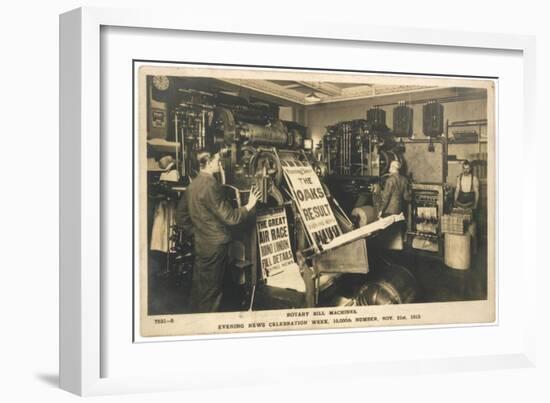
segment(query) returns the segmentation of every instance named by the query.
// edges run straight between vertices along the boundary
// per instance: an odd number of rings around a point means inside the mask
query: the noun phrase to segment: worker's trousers
[[[191,312],[197,313],[214,312],[219,311],[222,294],[223,279],[228,259],[228,244],[210,245],[203,244],[201,245],[195,245],[195,261],[193,271],[190,305]]]

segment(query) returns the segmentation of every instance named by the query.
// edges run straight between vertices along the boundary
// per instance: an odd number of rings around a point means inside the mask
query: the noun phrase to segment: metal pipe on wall
[[[179,170],[179,149],[180,145],[177,143],[179,142],[178,137],[178,116],[176,112],[174,115],[174,129],[176,144],[176,170]],[[185,176],[185,171],[184,167],[185,163],[185,156],[183,156],[182,159],[183,162],[182,167],[181,176]]]
[[[486,93],[484,94],[474,94],[470,95],[454,96],[439,98],[432,98],[407,101],[407,105],[424,104],[434,100],[440,103],[458,102],[465,101],[480,100],[487,99]],[[400,100],[395,102],[391,102],[383,104],[377,104],[373,107],[384,107],[388,106],[399,105]]]

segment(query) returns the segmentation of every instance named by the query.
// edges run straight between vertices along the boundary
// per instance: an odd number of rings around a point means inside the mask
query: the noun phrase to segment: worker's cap
[[[164,170],[168,170],[169,169],[173,166],[175,162],[173,157],[171,155],[167,155],[160,158],[158,163],[160,168]]]
[[[205,168],[209,162],[213,160],[216,154],[205,150],[204,150],[197,152],[197,159],[201,168]]]
[[[210,159],[211,157],[211,153],[206,151],[202,151],[197,154],[197,157],[198,161],[206,161]]]
[[[390,169],[394,169],[399,170],[401,167],[401,165],[399,161],[395,160],[393,160],[390,164]]]

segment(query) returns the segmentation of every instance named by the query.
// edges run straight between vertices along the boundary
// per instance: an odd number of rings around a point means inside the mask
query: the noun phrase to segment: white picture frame
[[[511,252],[509,248],[498,246],[510,241],[500,228],[518,232],[521,236],[514,252],[523,259],[523,277],[516,282],[525,298],[514,301],[513,284],[499,274],[499,323],[491,327],[462,326],[433,328],[428,326],[409,330],[338,332],[326,332],[321,336],[295,336],[217,339],[172,343],[147,343],[147,347],[136,345],[123,333],[115,337],[121,344],[114,344],[105,331],[105,318],[111,315],[112,301],[107,303],[102,281],[102,267],[106,262],[105,250],[109,247],[102,239],[102,209],[106,201],[104,194],[106,178],[109,174],[105,167],[104,146],[101,141],[102,123],[101,95],[102,53],[102,30],[106,27],[169,30],[251,36],[255,41],[284,39],[298,42],[308,40],[338,40],[342,43],[375,43],[381,46],[431,47],[450,50],[473,49],[479,54],[502,51],[514,53],[521,62],[522,74],[511,76],[523,90],[523,146],[522,158],[529,158],[529,150],[534,147],[533,127],[535,80],[535,43],[533,37],[517,35],[483,34],[398,28],[385,28],[336,23],[329,26],[312,18],[297,27],[265,21],[213,18],[208,20],[188,18],[183,20],[174,14],[154,12],[150,10],[116,10],[97,8],[82,8],[63,14],[60,18],[60,366],[60,383],[62,388],[80,395],[108,394],[221,386],[233,384],[245,385],[272,381],[255,369],[270,367],[281,370],[276,382],[292,379],[296,374],[314,379],[330,379],[328,368],[338,370],[333,372],[357,371],[364,376],[375,373],[414,373],[421,364],[424,371],[444,371],[533,366],[534,356],[536,283],[526,279],[536,276],[535,252],[532,244],[528,254],[528,233],[536,233],[536,224],[530,220],[522,220],[527,211],[517,212],[517,222],[504,224],[503,217],[511,208],[499,202],[506,190],[498,186],[497,214],[497,272],[507,265]],[[277,352],[283,342],[290,357],[308,346],[310,337],[315,337],[313,343],[342,343],[358,345],[367,338],[384,348],[384,335],[406,333],[413,337],[415,331],[432,340],[447,340],[501,337],[502,343],[489,353],[465,349],[460,351],[405,352],[377,361],[385,363],[382,367],[366,355],[317,361],[313,355],[306,361],[291,358],[292,364],[278,360],[275,356],[263,363],[250,352],[265,347]],[[107,363],[123,359],[122,350],[139,356],[143,366],[157,365],[171,355],[189,354],[178,375],[171,364],[164,373],[158,375],[136,374],[121,366],[113,372]],[[235,358],[234,351],[241,351],[241,362],[232,374],[228,365],[222,365],[214,372],[199,359],[207,351],[226,357],[230,361]],[[497,160],[505,161],[509,158],[509,146],[498,140]],[[534,179],[525,178],[522,185],[527,189]],[[237,375],[246,369],[247,379]]]

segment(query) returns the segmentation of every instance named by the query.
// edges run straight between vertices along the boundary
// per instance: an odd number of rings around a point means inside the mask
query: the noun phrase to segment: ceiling
[[[435,87],[412,85],[396,85],[374,84],[356,83],[299,81],[277,80],[262,80],[248,79],[244,80],[223,78],[223,82],[281,99],[297,104],[306,106],[311,105],[336,102],[374,97],[385,95],[400,94],[422,91]],[[310,97],[313,93],[316,97]]]

